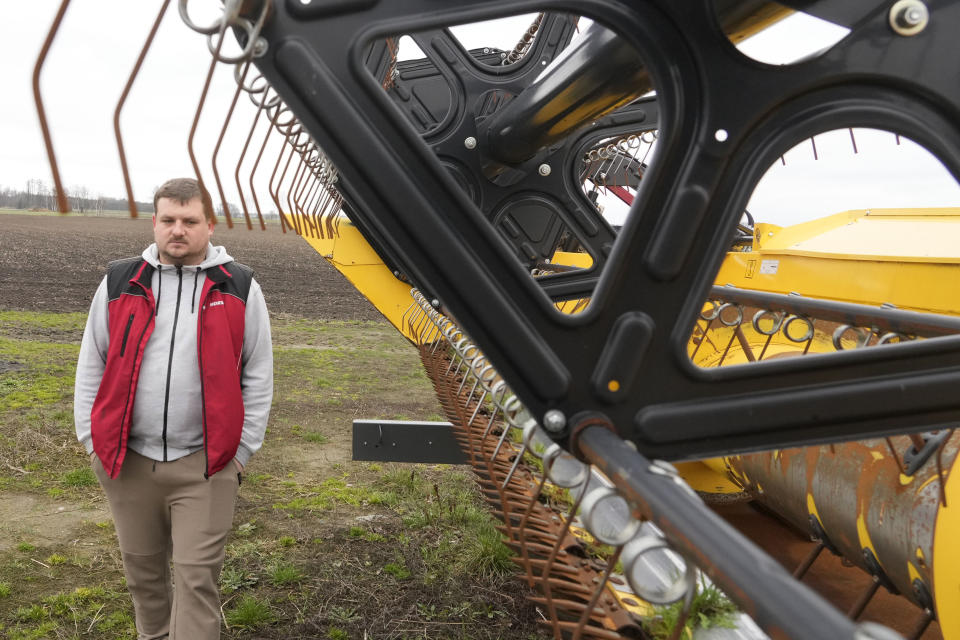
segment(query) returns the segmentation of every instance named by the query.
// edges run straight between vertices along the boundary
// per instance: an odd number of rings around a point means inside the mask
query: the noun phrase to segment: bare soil
[[[110,217],[7,215],[0,214],[0,308],[8,310],[67,311],[88,311],[91,297],[111,260],[138,255],[153,241],[150,217],[134,219]],[[217,225],[212,242],[223,245],[236,260],[253,268],[272,313],[286,313],[324,320],[377,320],[383,317],[340,273],[319,257],[313,249],[293,232],[281,233],[278,225],[250,231],[239,225],[231,229],[222,223]]]
[[[271,560],[285,552],[305,573],[296,594],[275,587],[277,623],[256,629],[228,628],[224,638],[336,638],[337,626],[351,637],[405,638],[539,638],[536,609],[522,599],[526,589],[511,579],[480,579],[453,586],[445,580],[421,582],[422,552],[440,539],[435,526],[410,531],[397,513],[378,505],[340,506],[320,513],[277,510],[276,504],[290,500],[289,493],[323,489],[325,479],[346,478],[348,483],[378,482],[379,465],[351,462],[350,434],[352,418],[435,419],[440,410],[426,380],[410,382],[410,366],[417,356],[371,304],[303,240],[274,226],[263,231],[218,225],[213,238],[237,260],[252,267],[263,289],[274,324],[289,329],[275,346],[327,348],[322,323],[340,324],[335,336],[358,342],[361,352],[385,364],[338,387],[329,385],[320,393],[313,390],[314,381],[279,376],[266,442],[251,464],[239,497],[231,543],[242,546],[247,540],[238,529],[243,523],[256,523],[255,540],[295,540],[294,546],[272,550]],[[111,260],[137,255],[152,241],[151,219],[8,214],[0,214],[0,311],[87,312],[92,295]],[[50,589],[69,590],[92,580],[119,585],[120,566],[107,506],[96,486],[79,501],[71,500],[76,492],[54,497],[39,491],[0,491],[0,552],[23,556],[17,566],[41,572],[30,580],[37,598]],[[77,463],[82,455],[66,424],[51,436],[64,452],[58,461],[46,460],[42,466]],[[52,552],[82,555],[86,567],[71,579],[64,568],[48,567],[42,559]],[[77,344],[81,336],[33,326],[20,339]],[[266,593],[267,556],[250,553],[245,569],[261,577],[257,593]],[[414,578],[393,578],[382,569],[393,561],[410,568]],[[31,465],[13,454],[3,473],[15,476]],[[12,597],[0,603],[0,618],[7,617],[20,602]],[[416,473],[441,482],[441,471],[420,466]],[[0,372],[16,371],[24,363],[0,361]],[[356,527],[380,538],[382,544],[356,537]],[[240,601],[241,591],[224,599],[226,611]],[[21,540],[36,546],[36,551],[16,551]],[[324,435],[324,442],[307,442],[307,435]],[[343,331],[358,320],[357,332]],[[460,618],[446,618],[450,611],[460,611]],[[398,467],[384,464],[384,473]]]

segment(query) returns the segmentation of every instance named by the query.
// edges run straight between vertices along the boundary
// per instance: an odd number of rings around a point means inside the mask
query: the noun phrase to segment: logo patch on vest
[[[224,305],[224,301],[222,300],[217,300],[219,301],[214,301],[210,303],[209,303],[208,307],[220,306]]]

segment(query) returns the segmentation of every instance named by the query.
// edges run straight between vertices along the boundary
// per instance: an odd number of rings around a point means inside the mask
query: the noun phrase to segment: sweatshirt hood
[[[233,261],[233,259],[227,252],[224,246],[213,246],[212,243],[208,243],[206,256],[203,262],[198,265],[185,265],[190,271],[197,270],[204,271],[210,268]],[[157,244],[153,243],[145,249],[142,254],[143,259],[156,269],[160,267]]]

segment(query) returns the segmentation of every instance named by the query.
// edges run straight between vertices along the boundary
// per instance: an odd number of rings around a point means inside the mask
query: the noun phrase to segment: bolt
[[[430,304],[435,308],[439,308],[440,304],[439,300],[435,298],[431,300]]]
[[[555,409],[551,409],[544,414],[543,423],[543,427],[548,431],[552,433],[558,433],[563,430],[566,424],[566,418],[562,411]]]
[[[891,7],[889,15],[889,24],[896,33],[902,36],[912,36],[918,34],[926,27],[929,20],[929,12],[926,5],[919,0],[900,0]]]
[[[545,177],[550,175],[552,170],[550,164],[544,163],[539,166],[538,171],[540,175]]]
[[[464,139],[464,146],[468,149],[472,149],[476,148],[477,144],[477,140],[474,136],[470,136]]]
[[[252,52],[253,56],[259,58],[266,54],[268,47],[268,43],[265,38],[259,37],[254,44]]]

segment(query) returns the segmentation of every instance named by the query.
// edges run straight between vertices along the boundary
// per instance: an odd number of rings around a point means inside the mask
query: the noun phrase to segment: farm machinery
[[[731,0],[570,2],[311,0],[227,0],[216,23],[199,27],[179,2],[186,25],[208,37],[212,65],[234,64],[237,89],[222,128],[225,133],[239,95],[249,94],[257,109],[234,176],[247,226],[252,227],[240,165],[253,163],[246,192],[264,227],[253,176],[270,172],[252,136],[259,120],[284,141],[267,184],[284,230],[298,234],[346,275],[420,351],[423,364],[546,623],[555,638],[644,638],[669,603],[681,603],[665,637],[690,637],[698,590],[719,587],[743,612],[733,629],[696,632],[696,637],[855,638],[960,638],[960,483],[951,472],[960,447],[960,335],[960,208],[857,209],[782,228],[745,214],[750,196],[766,170],[794,146],[830,131],[866,127],[908,138],[930,151],[955,177],[960,176],[960,85],[956,83],[960,6],[944,1]],[[797,9],[847,29],[840,41],[789,66],[760,63],[738,52],[737,43],[780,22]],[[530,23],[513,49],[466,48],[455,34],[461,26],[531,12]],[[227,224],[232,221],[214,151],[213,174]],[[613,197],[629,209],[620,225],[605,217]],[[239,55],[224,54],[228,33],[239,43]],[[64,1],[48,45],[70,0]]]

